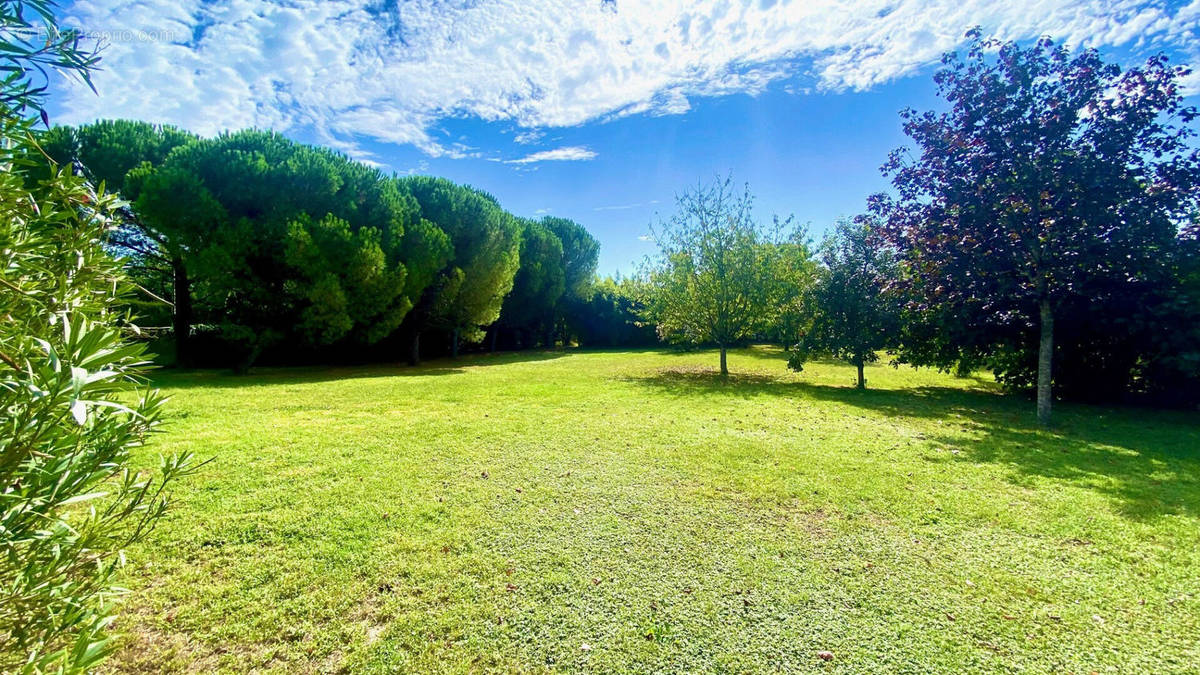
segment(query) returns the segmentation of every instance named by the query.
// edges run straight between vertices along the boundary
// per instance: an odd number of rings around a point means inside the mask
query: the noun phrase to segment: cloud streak
[[[548,150],[535,152],[523,157],[506,161],[506,163],[519,165],[550,161],[583,161],[595,158],[597,153],[585,147],[579,146],[569,146]]]
[[[103,117],[131,117],[179,125],[203,134],[250,126],[309,133],[321,143],[360,156],[364,141],[413,145],[432,157],[471,157],[477,154],[439,141],[438,125],[447,118],[472,118],[513,123],[525,133],[516,140],[537,141],[537,130],[637,114],[685,114],[696,97],[760,92],[777,81],[800,82],[798,90],[863,90],[913,73],[959,44],[966,29],[976,24],[1000,38],[1031,38],[1045,33],[1078,45],[1172,50],[1190,60],[1200,59],[1200,0],[1169,7],[1156,1],[990,0],[670,0],[610,3],[573,0],[480,0],[468,4],[421,0],[397,3],[358,0],[89,0],[67,8],[63,23],[109,39],[95,81],[101,96],[67,83],[67,94],[56,100],[59,122],[76,123]]]

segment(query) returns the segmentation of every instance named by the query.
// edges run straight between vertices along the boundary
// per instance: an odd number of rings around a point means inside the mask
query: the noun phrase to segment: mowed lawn
[[[1030,401],[1002,395],[991,382],[879,365],[868,369],[869,391],[854,391],[851,366],[811,363],[801,375],[786,371],[780,351],[760,348],[731,353],[729,381],[715,376],[715,352],[555,352],[469,357],[425,365],[263,370],[248,376],[161,373],[159,383],[172,397],[167,429],[142,455],[190,450],[215,460],[175,490],[175,509],[148,541],[130,551],[125,583],[132,591],[116,629],[126,634],[110,666],[118,670],[426,672],[520,671],[657,672],[879,671],[1194,672],[1200,669],[1200,419],[1189,413],[1061,405],[1053,431],[1036,430]]]

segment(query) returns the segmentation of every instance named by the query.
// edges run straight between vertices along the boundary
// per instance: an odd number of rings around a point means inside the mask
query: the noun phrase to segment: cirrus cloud
[[[515,164],[527,164],[548,161],[574,161],[589,160],[595,158],[597,153],[585,147],[579,146],[570,146],[535,152],[517,159],[507,160],[506,163]]]
[[[977,24],[999,38],[1018,39],[1048,34],[1076,45],[1144,50],[1164,48],[1194,59],[1200,56],[1200,0],[1178,7],[1151,0],[1009,0],[660,0],[656,1],[480,0],[473,2],[340,0],[88,0],[66,9],[63,23],[107,40],[101,70],[94,78],[100,97],[69,81],[56,103],[59,121],[77,123],[101,117],[130,117],[175,124],[209,136],[225,129],[252,126],[311,134],[317,141],[361,157],[363,141],[413,145],[433,157],[478,157],[467,147],[439,142],[438,125],[443,119],[464,118],[511,122],[527,131],[516,140],[537,142],[539,129],[570,126],[634,114],[685,114],[694,98],[760,92],[776,81],[800,79],[805,90],[864,90],[913,73],[960,43],[966,29]],[[534,153],[512,163],[585,158],[559,149]]]

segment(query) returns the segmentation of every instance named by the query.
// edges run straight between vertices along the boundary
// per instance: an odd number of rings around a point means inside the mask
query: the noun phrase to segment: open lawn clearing
[[[125,645],[108,666],[117,670],[436,671],[944,671],[1188,672],[1200,667],[1200,424],[1194,414],[1061,405],[1052,431],[1036,429],[1031,401],[1000,395],[990,382],[878,365],[867,369],[868,391],[855,391],[853,367],[818,361],[790,374],[776,349],[732,351],[728,382],[715,376],[715,352],[553,352],[469,357],[412,368],[397,366],[263,370],[246,377],[206,372],[159,375],[159,383],[172,397],[167,430],[142,457],[188,449],[216,460],[176,488],[176,508],[148,542],[131,551],[126,584],[134,591],[119,622]]]

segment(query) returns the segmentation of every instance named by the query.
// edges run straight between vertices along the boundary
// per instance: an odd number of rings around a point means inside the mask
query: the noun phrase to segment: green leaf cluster
[[[119,307],[133,289],[119,263],[102,246],[121,204],[114,195],[96,190],[69,166],[53,165],[36,144],[30,120],[5,107],[0,119],[0,250],[0,456],[0,672],[86,671],[92,669],[113,649],[108,630],[120,592],[112,577],[123,562],[122,549],[144,537],[167,509],[165,486],[196,468],[190,454],[163,459],[156,472],[138,472],[130,467],[130,452],[144,443],[160,422],[164,398],[144,384],[149,365],[144,345],[127,339],[137,328]]]

